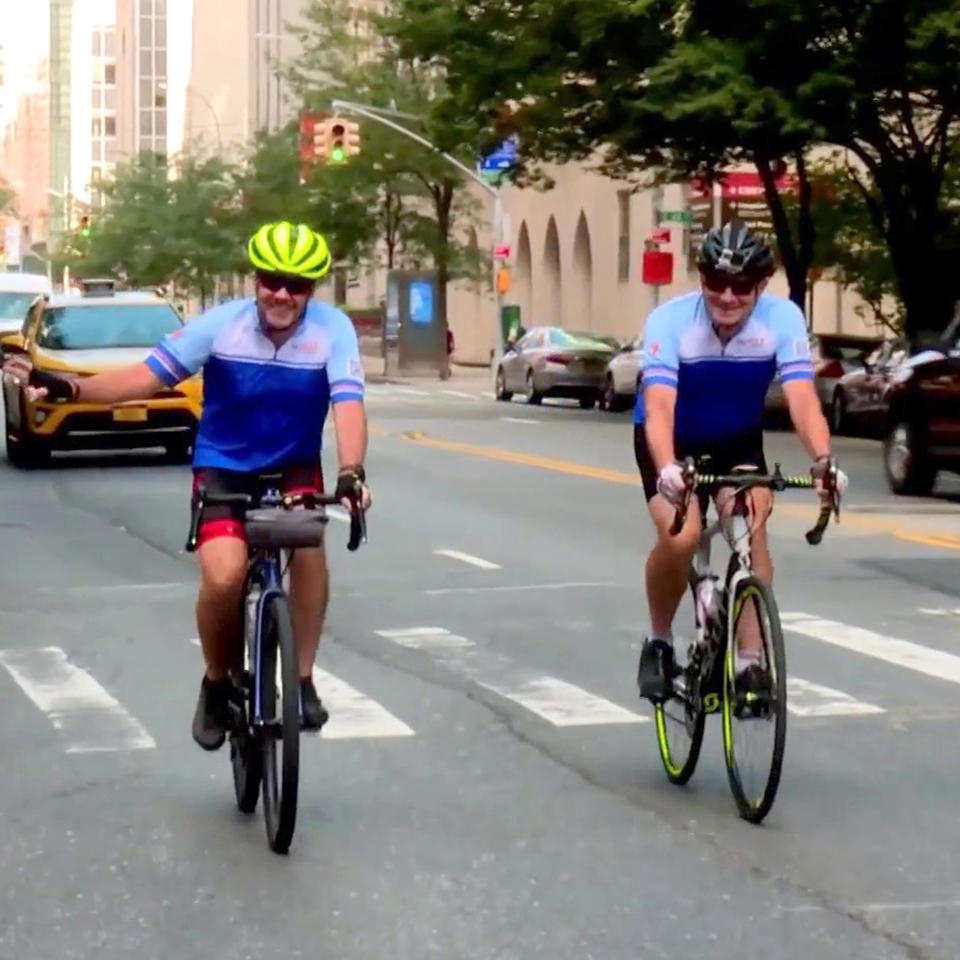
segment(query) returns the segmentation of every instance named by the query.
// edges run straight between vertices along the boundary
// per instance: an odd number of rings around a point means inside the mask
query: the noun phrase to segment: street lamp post
[[[69,184],[69,178],[65,176],[63,183],[63,193],[48,187],[46,191],[48,195],[58,198],[62,201],[64,214],[64,236],[69,235],[71,227],[71,200]],[[69,290],[70,275],[68,266],[64,264],[62,279],[64,294]],[[48,265],[48,272],[52,272],[52,265]]]
[[[478,185],[492,198],[491,233],[491,250],[493,269],[493,285],[495,301],[495,337],[496,351],[493,365],[494,369],[504,351],[503,333],[501,319],[501,304],[502,298],[497,280],[497,271],[495,249],[501,242],[501,234],[503,218],[501,194],[499,188],[490,185],[467,166],[451,155],[442,151],[427,139],[388,118],[390,116],[419,121],[419,117],[392,110],[341,100],[334,100],[331,105],[335,111],[352,112],[388,127],[412,139],[431,150],[438,153]]]

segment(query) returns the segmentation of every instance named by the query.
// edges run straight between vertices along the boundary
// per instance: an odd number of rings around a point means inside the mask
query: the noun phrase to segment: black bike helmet
[[[698,259],[699,270],[724,273],[731,276],[742,276],[755,278],[759,280],[770,276],[774,270],[774,259],[772,251],[762,235],[751,232],[744,221],[735,218],[721,227],[709,230],[703,240]]]

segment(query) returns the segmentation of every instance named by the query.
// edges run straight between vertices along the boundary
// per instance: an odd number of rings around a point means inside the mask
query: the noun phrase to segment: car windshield
[[[6,292],[0,292],[0,320],[24,320],[31,305],[40,294],[36,293]]]
[[[133,347],[151,347],[182,325],[176,312],[167,304],[112,304],[108,305],[55,307],[46,310],[36,339],[38,346],[56,350]]]
[[[616,338],[597,334],[590,332],[572,331],[553,329],[550,332],[550,342],[552,346],[575,348],[584,348],[614,350],[619,350],[620,345]]]

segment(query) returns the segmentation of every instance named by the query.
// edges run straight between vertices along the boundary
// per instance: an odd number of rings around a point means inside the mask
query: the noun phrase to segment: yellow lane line
[[[401,438],[424,446],[502,462],[512,463],[565,474],[636,487],[641,485],[635,474],[604,468],[599,468],[564,460],[523,453],[505,448],[446,440],[430,436],[422,431],[405,431],[397,435]],[[923,533],[899,521],[864,516],[841,512],[841,522],[849,527],[876,533],[885,533],[905,541],[941,548],[960,551],[960,539],[947,535]],[[797,504],[781,503],[776,507],[779,514],[799,519],[816,520],[820,509],[812,505],[808,507]],[[389,436],[388,431],[376,432],[371,426],[371,434],[375,436]]]

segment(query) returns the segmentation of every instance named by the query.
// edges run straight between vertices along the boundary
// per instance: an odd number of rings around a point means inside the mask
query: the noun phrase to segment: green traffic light
[[[331,159],[336,163],[340,163],[344,162],[345,156],[345,151],[341,145],[336,145],[331,152]]]

